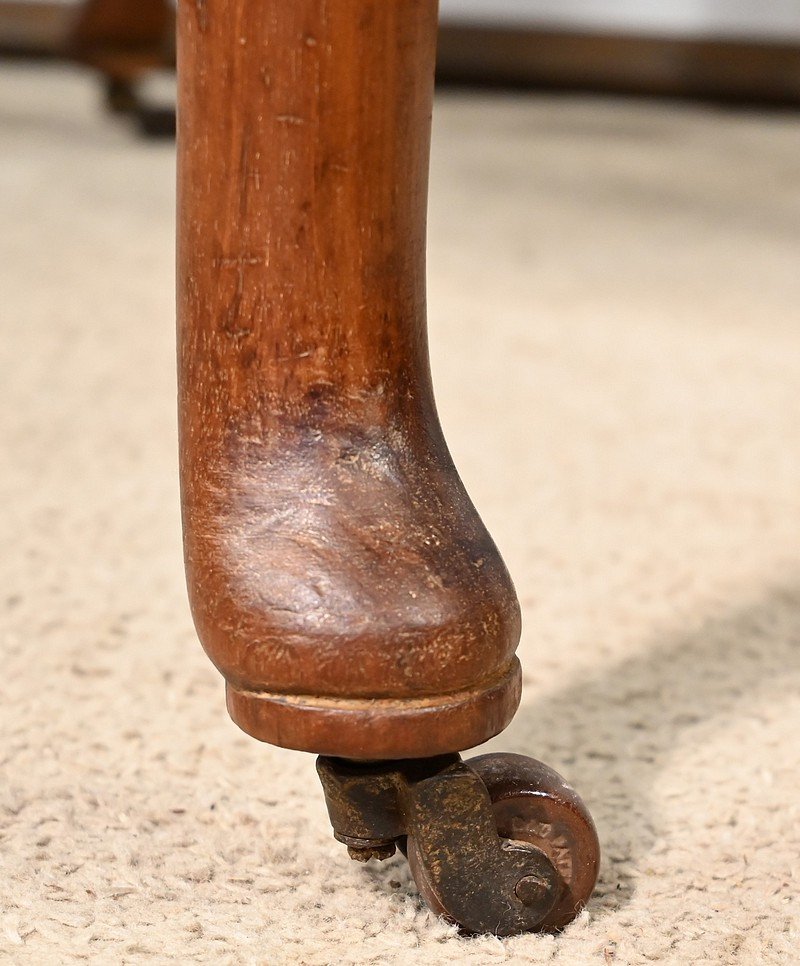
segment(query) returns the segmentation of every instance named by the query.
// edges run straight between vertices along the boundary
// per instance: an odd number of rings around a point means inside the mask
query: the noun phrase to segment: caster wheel
[[[549,884],[538,875],[525,876],[515,884],[515,895],[525,906],[540,903],[548,890],[555,891],[547,910],[533,928],[540,931],[555,931],[563,928],[574,919],[589,900],[598,876],[600,850],[596,830],[588,810],[574,790],[552,769],[536,760],[519,755],[506,753],[479,756],[464,763],[480,778],[488,793],[497,832],[507,853],[524,852],[531,849],[544,856],[555,874]],[[406,847],[409,864],[422,897],[435,913],[458,922],[432,880],[415,838],[409,837]]]

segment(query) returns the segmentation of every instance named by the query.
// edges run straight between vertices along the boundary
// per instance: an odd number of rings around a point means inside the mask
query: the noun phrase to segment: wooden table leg
[[[435,773],[455,767],[492,825],[489,786],[451,755],[494,736],[508,724],[520,700],[519,609],[511,581],[453,466],[436,416],[428,363],[425,311],[425,218],[437,13],[436,0],[294,0],[290,3],[217,0],[182,0],[179,4],[179,330],[181,469],[186,561],[191,605],[201,642],[226,679],[229,713],[247,733],[275,744],[348,759],[416,759],[450,755]],[[432,877],[424,821],[410,806],[397,837],[417,841],[415,871],[429,902],[463,922]],[[507,932],[551,923],[559,874],[550,863],[548,885],[536,903],[513,899]],[[410,803],[412,778],[391,770],[393,793]],[[505,862],[494,834],[488,866]],[[569,903],[570,917],[586,896]],[[534,862],[530,847],[519,862]]]

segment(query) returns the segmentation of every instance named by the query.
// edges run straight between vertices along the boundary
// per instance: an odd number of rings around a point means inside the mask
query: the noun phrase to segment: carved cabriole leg
[[[217,0],[187,0],[180,4],[179,209],[180,415],[185,546],[191,602],[201,641],[227,680],[230,713],[240,726],[258,738],[295,748],[358,758],[393,758],[443,753],[473,746],[505,728],[519,701],[519,609],[507,571],[464,490],[447,451],[434,409],[427,354],[425,308],[425,220],[437,11],[435,0],[294,0],[290,3]]]
[[[229,712],[245,732],[278,745],[315,752],[335,833],[358,859],[387,857],[397,846],[406,850],[418,886],[432,908],[472,930],[508,934],[534,928],[562,928],[593,891],[598,859],[597,838],[586,808],[556,773],[529,758],[495,755],[464,763],[455,753],[494,736],[508,724],[520,700],[519,609],[511,581],[451,462],[435,411],[428,364],[425,311],[425,217],[437,11],[435,0],[179,0],[179,388],[182,499],[188,585],[194,619],[204,647],[226,679]]]

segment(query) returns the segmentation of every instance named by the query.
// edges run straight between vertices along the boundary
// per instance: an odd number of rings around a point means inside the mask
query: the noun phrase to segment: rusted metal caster
[[[351,857],[360,861],[389,858],[398,846],[406,853],[418,890],[433,911],[460,925],[467,932],[509,936],[528,931],[561,929],[585,906],[595,885],[599,863],[599,844],[592,819],[579,797],[556,772],[536,760],[513,754],[495,754],[464,761],[457,755],[379,763],[363,763],[320,757],[317,765],[336,839],[347,845]]]

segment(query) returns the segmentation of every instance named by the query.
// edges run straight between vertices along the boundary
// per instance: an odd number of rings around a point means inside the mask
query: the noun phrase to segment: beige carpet
[[[221,681],[195,641],[182,584],[176,480],[173,338],[173,145],[144,143],[98,112],[91,80],[66,68],[5,66],[0,73],[0,315],[0,487],[2,671],[0,681],[0,962],[15,964],[110,963],[319,964],[792,964],[800,961],[800,168],[799,118],[584,98],[443,95],[436,116],[430,243],[432,352],[441,412],[457,462],[515,577],[525,612],[523,707],[497,747],[536,755],[565,772],[592,808],[605,850],[601,881],[588,910],[561,936],[465,939],[421,907],[401,859],[367,869],[350,862],[329,833],[311,756],[273,749],[246,738],[226,719]]]

